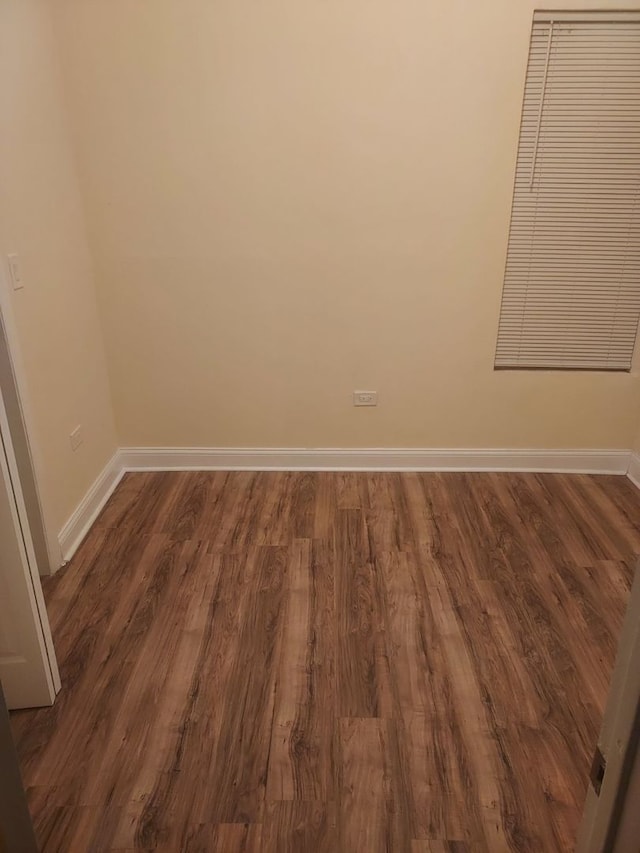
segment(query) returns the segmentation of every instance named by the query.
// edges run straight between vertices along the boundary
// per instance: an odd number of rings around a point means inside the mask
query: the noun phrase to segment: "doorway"
[[[21,399],[7,335],[6,310],[0,312],[0,676],[9,709],[51,705],[60,687],[60,679],[40,579],[39,564],[49,571],[50,555]],[[6,291],[2,282],[2,303],[0,309],[6,309]]]

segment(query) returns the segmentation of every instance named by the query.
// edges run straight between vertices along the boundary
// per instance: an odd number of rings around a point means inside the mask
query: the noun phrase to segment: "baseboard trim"
[[[125,472],[119,450],[114,455],[90,488],[60,532],[58,537],[64,561],[70,560],[89,531],[98,515],[117,486]]]
[[[630,459],[627,474],[628,477],[635,486],[640,490],[640,453],[630,453]]]
[[[117,451],[96,480],[60,532],[58,537],[64,561],[70,560],[87,534],[98,515],[126,472],[141,471],[179,471],[202,470],[235,471],[341,471],[398,472],[534,472],[626,475],[640,489],[640,455],[623,450],[456,449],[318,448],[144,448],[127,447]]]
[[[614,474],[625,474],[629,466],[630,452],[623,450],[442,449],[328,448],[130,448],[120,449],[120,463],[126,471],[215,470],[282,471],[429,471],[503,471]]]

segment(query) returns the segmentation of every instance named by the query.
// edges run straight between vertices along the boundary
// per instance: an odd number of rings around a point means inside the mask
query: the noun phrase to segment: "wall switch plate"
[[[353,391],[353,405],[357,407],[370,406],[377,406],[378,400],[378,396],[376,391]]]
[[[10,275],[13,289],[16,290],[22,289],[24,285],[22,278],[22,273],[19,258],[17,254],[9,254],[7,257]]]
[[[69,437],[72,450],[75,451],[83,442],[82,426],[78,425],[71,433]]]

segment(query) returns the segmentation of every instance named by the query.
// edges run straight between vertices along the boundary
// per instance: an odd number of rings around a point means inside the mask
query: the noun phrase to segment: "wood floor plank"
[[[138,507],[141,512],[149,496],[142,497],[143,490],[150,487],[155,490],[159,484],[159,479],[154,473],[125,473],[94,524],[91,530],[101,530],[121,527],[126,518],[135,517]]]
[[[335,692],[335,634],[333,622],[335,617],[333,570],[309,539],[294,541],[289,564],[286,620],[283,632],[276,678],[275,710],[271,738],[266,796],[269,801],[292,801],[325,802],[333,800]]]
[[[207,782],[202,818],[218,823],[259,823],[262,815],[267,773],[268,754],[273,716],[276,663],[282,634],[284,614],[284,586],[288,563],[287,550],[280,547],[261,546],[256,548],[255,584],[247,606],[222,714],[215,753]]]
[[[338,472],[331,475],[334,487],[334,491],[336,498],[336,505],[338,509],[363,509],[362,499],[363,493],[360,479],[350,472]]]
[[[268,804],[264,818],[262,837],[262,852],[267,853],[300,853],[311,850],[315,853],[334,853],[339,849],[336,822],[335,802],[317,802],[304,799],[284,801],[275,801]]]
[[[338,757],[336,781],[338,816],[337,820],[339,849],[347,851],[365,850],[377,853],[384,851],[408,850],[410,845],[409,827],[406,812],[403,808],[403,792],[398,790],[392,770],[393,760],[392,755],[393,721],[379,718],[343,718],[338,721]]]
[[[337,503],[334,474],[329,473],[319,473],[315,475],[316,488],[313,517],[313,538],[318,541],[322,541],[328,544],[333,542],[333,536],[335,520],[335,510]]]
[[[251,531],[255,523],[256,501],[254,493],[258,476],[252,472],[237,472],[237,474],[226,476],[224,487],[219,494],[216,503],[221,512],[212,515],[211,522],[206,532],[210,550],[221,553],[237,553],[243,550],[242,542],[247,539],[247,528]]]
[[[290,500],[287,514],[282,520],[283,528],[282,537],[288,539],[313,539],[314,531],[316,496],[318,488],[318,477],[313,472],[288,473],[288,489],[290,493]]]
[[[181,478],[181,472],[164,472],[157,474],[141,474],[141,487],[136,493],[134,475],[124,476],[125,491],[130,491],[132,498],[128,500],[120,495],[117,489],[105,508],[105,519],[111,528],[120,530],[127,529],[132,536],[154,533],[158,520],[162,521],[166,512],[175,500],[175,492]],[[102,517],[97,520],[97,525],[104,523]]]
[[[118,706],[110,697],[120,695],[125,689],[133,667],[130,653],[150,625],[145,613],[144,595],[149,579],[146,573],[162,556],[167,541],[165,537],[120,538],[113,534],[105,551],[91,568],[66,611],[67,617],[55,632],[55,643],[60,659],[60,669],[63,688],[53,707],[37,712],[37,727],[28,726],[29,712],[17,715],[16,726],[22,733],[21,742],[25,757],[33,762],[22,766],[29,774],[29,784],[50,785],[52,773],[58,781],[54,786],[65,799],[63,804],[78,804],[77,797],[84,793],[86,775],[92,772],[94,755],[100,755]],[[97,695],[109,701],[95,702]]]
[[[44,853],[78,851],[146,851],[357,853],[381,850],[403,853],[564,853],[573,847],[624,611],[640,545],[640,493],[623,478],[536,474],[170,472],[127,474],[69,565],[43,584],[64,686],[53,708],[13,713],[12,723],[39,842]]]
[[[411,853],[481,853],[482,848],[478,845],[472,845],[460,841],[448,839],[429,840],[413,839],[411,847]]]
[[[203,543],[177,542],[165,554],[171,558],[160,563],[157,583],[162,586],[161,596],[171,601],[171,619],[154,619],[150,629],[136,650],[130,679],[111,727],[110,736],[100,773],[86,789],[82,802],[98,803],[106,801],[121,806],[133,801],[149,803],[152,798],[157,777],[166,771],[162,756],[154,748],[155,743],[162,743],[165,752],[177,751],[181,740],[180,716],[187,701],[197,661],[198,645],[192,640],[204,626],[212,591],[218,582],[219,565],[207,553]]]
[[[552,521],[545,512],[540,512],[538,502],[530,487],[532,475],[523,475],[516,478],[509,478],[505,484],[513,499],[520,517],[531,533],[540,543],[546,553],[549,570],[548,576],[557,575],[557,581],[563,584],[582,615],[591,637],[597,637],[597,647],[607,647],[608,653],[605,658],[610,659],[615,653],[616,640],[626,601],[627,582],[618,585],[617,589],[611,586],[608,578],[609,570],[605,569],[596,582],[593,574],[596,563],[590,565],[583,560],[577,562],[565,535],[565,528]],[[612,570],[613,582],[618,573]],[[601,560],[596,565],[603,565]],[[623,478],[610,478],[616,480]]]
[[[383,628],[377,603],[378,598],[373,569],[370,560],[363,513],[360,509],[337,510],[335,546],[336,554],[336,576],[337,644],[336,667],[337,712],[342,717],[376,717],[381,715],[386,696],[384,663],[381,659],[381,633]]]
[[[592,488],[592,479],[586,475],[558,475],[556,488],[565,495],[565,502],[570,503],[572,514],[580,518],[581,529],[589,532],[589,542],[593,551],[593,557],[597,560],[610,558],[621,559],[628,557],[629,549],[624,537],[624,525],[610,526],[609,519],[604,516],[598,500],[600,490]]]
[[[196,541],[207,541],[211,548],[220,529],[224,524],[225,519],[229,517],[227,498],[231,490],[232,476],[229,472],[221,471],[206,472],[205,476],[208,484],[205,504],[194,525],[191,538]]]
[[[612,517],[612,523],[617,526],[623,525],[633,532],[633,550],[636,551],[636,544],[640,535],[640,492],[629,478],[612,475],[604,475],[593,480],[589,485],[593,487],[614,506],[616,511]]]
[[[199,528],[208,505],[213,484],[210,475],[205,472],[177,472],[177,479],[171,502],[167,505],[162,515],[157,518],[154,528],[159,532],[165,532],[174,540],[182,541],[196,539],[195,533]]]
[[[184,848],[185,853],[208,853],[212,850],[219,850],[228,853],[258,853],[262,848],[262,826],[258,824],[225,824],[211,825],[205,824],[198,827],[196,832],[187,836]],[[170,853],[176,847],[168,847],[166,853]]]
[[[551,625],[562,639],[562,644],[568,653],[572,668],[580,682],[579,691],[597,705],[607,691],[610,672],[603,656],[584,656],[583,647],[593,641],[593,617],[590,625],[586,622],[579,598],[575,593],[571,594],[562,579],[560,567],[567,565],[557,558],[557,551],[549,551],[530,525],[521,525],[519,538],[522,548],[527,552],[531,574],[541,575],[545,583],[540,583],[536,577],[533,581],[541,590],[539,601]],[[506,480],[493,475],[496,494],[506,513],[517,513],[517,505],[506,486]],[[600,713],[604,713],[604,707],[599,707]],[[603,636],[602,645],[607,640]]]

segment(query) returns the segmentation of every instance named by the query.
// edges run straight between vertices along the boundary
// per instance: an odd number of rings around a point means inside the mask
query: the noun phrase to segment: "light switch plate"
[[[12,286],[14,290],[19,290],[24,287],[21,268],[19,258],[17,254],[9,254],[7,257]]]
[[[69,437],[72,450],[74,451],[78,449],[83,442],[82,425],[78,425],[71,433]]]

